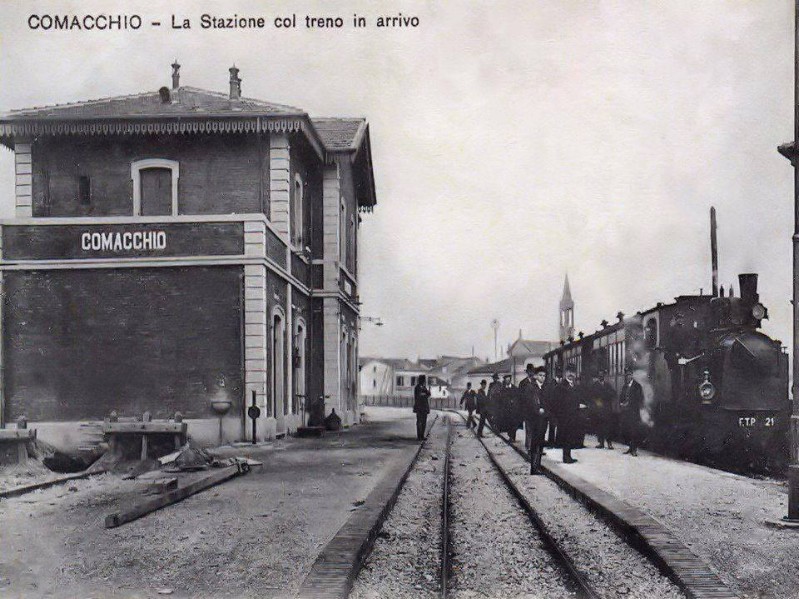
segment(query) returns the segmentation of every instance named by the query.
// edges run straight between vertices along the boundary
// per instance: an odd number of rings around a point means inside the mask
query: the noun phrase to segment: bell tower
[[[564,284],[563,293],[559,307],[560,311],[559,320],[559,337],[560,341],[566,341],[574,335],[574,303],[571,295],[568,275],[566,275]]]

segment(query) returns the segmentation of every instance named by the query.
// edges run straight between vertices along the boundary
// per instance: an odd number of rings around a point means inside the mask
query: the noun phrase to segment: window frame
[[[166,216],[176,216],[179,214],[178,203],[178,185],[180,174],[179,161],[156,158],[149,158],[131,162],[131,179],[133,183],[133,216],[142,216],[141,211],[141,171],[149,169],[167,169],[171,171],[171,214]]]

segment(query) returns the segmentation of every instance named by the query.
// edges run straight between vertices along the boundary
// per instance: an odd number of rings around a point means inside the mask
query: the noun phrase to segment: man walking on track
[[[431,394],[426,385],[426,376],[421,374],[418,378],[418,382],[414,389],[414,402],[413,411],[416,415],[417,440],[423,440],[425,434],[428,415],[430,411],[430,406],[429,401]]]
[[[527,377],[520,382],[519,387],[522,397],[525,420],[525,445],[530,455],[530,474],[539,474],[540,466],[546,427],[545,411],[543,407],[543,386],[546,375],[544,367],[534,368],[532,364],[528,364],[526,368]]]
[[[460,400],[460,404],[465,406],[466,410],[468,411],[467,424],[467,428],[472,428],[476,425],[473,414],[476,407],[476,394],[472,387],[471,382],[468,382],[465,390]]]

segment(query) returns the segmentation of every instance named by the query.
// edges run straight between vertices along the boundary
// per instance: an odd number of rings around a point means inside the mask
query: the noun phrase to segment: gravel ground
[[[799,594],[799,530],[778,530],[765,525],[765,519],[779,519],[787,513],[787,497],[781,485],[641,452],[634,458],[621,454],[627,447],[618,443],[615,451],[584,449],[576,452],[579,462],[568,467],[577,475],[648,513],[664,524],[695,553],[713,568],[727,585],[744,597],[797,599]],[[594,438],[586,439],[586,447],[594,447]],[[550,456],[559,459],[559,452],[555,451]]]
[[[477,439],[465,427],[461,420],[457,418],[453,440],[451,464],[451,501],[452,505],[451,536],[453,574],[451,581],[452,596],[465,598],[480,597],[502,598],[519,597],[538,597],[550,599],[576,596],[566,575],[551,555],[542,545],[537,531],[506,487]]]
[[[26,465],[10,465],[0,467],[0,492],[8,490],[18,486],[27,485],[48,481],[64,476],[64,474],[54,472],[48,469],[38,460],[30,458]]]
[[[485,439],[486,445],[517,486],[536,510],[554,538],[599,595],[607,599],[617,598],[638,599],[677,599],[686,597],[681,590],[664,576],[641,554],[618,537],[611,528],[563,491],[554,482],[543,476],[530,476],[528,463],[500,439],[489,433]]]
[[[4,598],[156,598],[169,591],[172,597],[213,599],[293,597],[318,554],[374,486],[389,463],[415,444],[415,419],[410,410],[387,414],[375,409],[371,423],[317,439],[286,439],[264,446],[231,447],[219,452],[228,455],[247,455],[264,462],[263,467],[116,529],[105,530],[102,519],[121,505],[141,497],[142,484],[108,474],[69,483],[0,502],[0,596]]]
[[[415,466],[409,475],[391,512],[383,525],[371,554],[355,582],[350,599],[409,598],[437,598],[440,592],[439,577],[441,546],[441,507],[444,462],[447,430],[442,419],[433,428]]]

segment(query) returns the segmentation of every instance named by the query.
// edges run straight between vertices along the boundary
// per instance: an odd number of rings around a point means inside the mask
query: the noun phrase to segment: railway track
[[[455,414],[448,414],[440,421],[446,430],[433,430],[420,456],[416,471],[411,474],[383,528],[374,549],[355,585],[351,597],[400,597],[517,596],[578,597],[592,599],[602,597],[575,565],[520,490],[500,466],[487,448],[469,431]],[[439,514],[437,539],[422,532],[431,530],[432,514]],[[432,555],[431,545],[438,554],[438,576],[434,578],[434,564],[420,557]],[[439,485],[436,493],[423,494],[422,488],[435,482]],[[399,546],[409,542],[414,549],[410,553]]]

